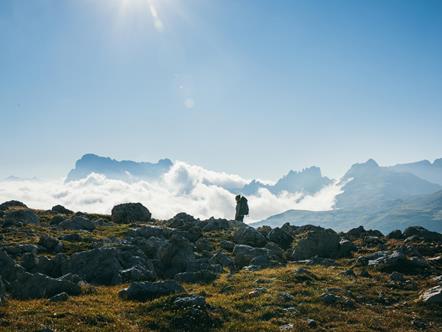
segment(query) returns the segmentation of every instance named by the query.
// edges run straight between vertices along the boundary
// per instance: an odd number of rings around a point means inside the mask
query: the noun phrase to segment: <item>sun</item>
[[[158,1],[152,0],[121,0],[121,11],[124,16],[129,16],[130,13],[135,11],[137,12],[141,11],[142,12],[147,12],[152,19],[152,23],[155,29],[160,32],[164,30],[164,25],[163,21],[160,16],[159,11]]]

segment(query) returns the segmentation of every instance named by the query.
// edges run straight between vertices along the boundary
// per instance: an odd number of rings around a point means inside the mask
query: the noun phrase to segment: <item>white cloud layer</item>
[[[170,218],[179,212],[186,212],[196,217],[203,218],[216,217],[233,218],[235,209],[234,195],[226,189],[239,189],[249,181],[238,176],[219,172],[210,171],[198,166],[190,165],[183,162],[176,162],[172,168],[160,180],[152,182],[141,181],[129,184],[123,181],[110,179],[98,174],[92,174],[84,179],[64,184],[64,179],[43,181],[39,180],[19,180],[15,179],[0,181],[0,202],[14,199],[22,201],[32,208],[48,209],[57,204],[61,204],[70,209],[78,211],[109,214],[114,205],[126,202],[140,202],[149,208],[155,218],[165,219]],[[245,222],[257,221],[290,209],[299,209],[319,211],[332,209],[336,195],[341,192],[341,184],[334,183],[312,196],[305,196],[301,193],[289,193],[285,192],[279,195],[275,195],[263,188],[255,195],[248,197],[251,214]]]

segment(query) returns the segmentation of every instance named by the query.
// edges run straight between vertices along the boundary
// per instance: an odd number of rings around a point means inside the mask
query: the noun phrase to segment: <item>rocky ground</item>
[[[343,234],[315,226],[294,227],[287,224],[280,228],[263,227],[255,229],[242,223],[220,219],[199,220],[182,212],[170,220],[155,220],[142,204],[125,204],[114,207],[111,216],[75,213],[57,205],[51,211],[31,210],[19,202],[13,201],[0,204],[0,331],[202,331],[215,330],[238,331],[442,331],[442,235],[416,226],[386,235],[360,227]]]

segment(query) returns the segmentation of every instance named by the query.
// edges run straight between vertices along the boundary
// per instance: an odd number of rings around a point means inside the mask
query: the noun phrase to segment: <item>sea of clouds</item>
[[[50,180],[28,180],[12,179],[0,181],[0,202],[15,199],[23,202],[30,207],[38,209],[50,209],[53,205],[60,204],[74,211],[109,214],[114,205],[127,202],[140,202],[150,209],[154,218],[164,219],[173,217],[177,212],[185,212],[197,217],[204,219],[212,216],[230,219],[234,217],[235,209],[235,194],[229,190],[235,191],[244,186],[249,181],[237,175],[211,171],[198,166],[192,165],[182,162],[175,162],[171,169],[161,178],[151,181],[137,181],[129,183],[123,181],[110,179],[100,174],[91,174],[82,180],[65,183],[64,179]],[[301,193],[291,193],[285,192],[275,195],[265,189],[260,189],[256,195],[248,196],[250,211],[250,216],[246,218],[246,222],[258,221],[290,209],[299,209],[317,211],[329,210],[333,208],[336,195],[342,192],[340,182],[335,182],[313,195],[305,195]]]

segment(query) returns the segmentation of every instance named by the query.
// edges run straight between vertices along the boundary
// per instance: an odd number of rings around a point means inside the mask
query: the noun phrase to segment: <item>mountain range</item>
[[[312,224],[344,230],[361,225],[387,231],[414,225],[422,225],[432,230],[442,231],[442,158],[431,162],[426,160],[417,162],[384,167],[380,166],[376,161],[370,159],[363,163],[356,163],[339,179],[330,179],[322,175],[320,168],[314,166],[298,171],[291,170],[278,180],[271,184],[255,179],[243,182],[246,184],[235,188],[223,183],[216,184],[233,193],[240,193],[251,196],[256,194],[261,190],[267,190],[276,196],[285,193],[299,193],[301,197],[316,194],[331,185],[340,185],[341,191],[336,195],[333,209],[329,211],[315,211],[289,210],[253,224],[254,226],[265,225],[276,227],[288,222],[295,225]],[[150,181],[158,179],[164,175],[173,167],[174,163],[168,159],[162,159],[155,163],[127,161],[120,161],[87,153],[75,163],[75,167],[71,170],[66,178],[66,182],[75,181],[86,177],[92,173],[104,174],[107,178],[131,182],[142,180]]]

